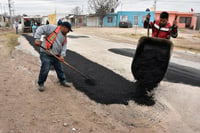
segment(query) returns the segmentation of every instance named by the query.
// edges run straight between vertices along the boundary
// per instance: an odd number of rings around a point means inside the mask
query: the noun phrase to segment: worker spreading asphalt
[[[85,75],[94,80],[95,80],[95,85],[90,85],[86,83],[85,82],[84,78],[80,75],[66,66],[63,67],[67,78],[68,82],[72,82],[76,89],[80,91],[85,93],[89,98],[97,102],[97,103],[106,104],[123,104],[127,105],[129,100],[133,100],[139,104],[153,105],[154,101],[147,99],[140,99],[135,97],[136,93],[136,84],[127,80],[121,76],[106,68],[85,58],[79,54],[73,51],[67,50],[67,56],[65,57],[65,61],[81,72]],[[39,47],[35,46],[34,43],[34,39],[33,37],[26,34],[24,34],[25,37],[36,50],[39,51]]]

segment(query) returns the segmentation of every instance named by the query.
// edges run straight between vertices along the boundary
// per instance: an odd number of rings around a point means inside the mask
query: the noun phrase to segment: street
[[[55,71],[50,71],[49,75],[45,84],[45,92],[38,92],[37,80],[40,67],[38,48],[33,45],[34,40],[31,33],[20,35],[18,39],[19,45],[10,53],[6,43],[6,39],[3,34],[1,35],[0,50],[0,57],[1,61],[0,66],[0,93],[0,132],[14,132],[53,133],[57,132],[61,133],[74,132],[86,133],[91,132],[98,133],[103,132],[108,133],[112,132],[119,133],[133,133],[137,132],[144,133],[148,132],[153,133],[157,132],[164,133],[197,133],[200,131],[199,127],[200,121],[199,109],[200,105],[199,100],[200,91],[199,82],[199,54],[174,48],[167,73],[164,79],[155,90],[155,105],[149,106],[140,103],[134,98],[135,90],[135,81],[130,68],[138,39],[129,40],[125,37],[116,35],[115,30],[122,30],[126,32],[127,29],[94,29],[82,28],[76,30],[68,35],[68,49],[65,61],[96,81],[96,86],[87,85],[84,78],[69,68],[63,65],[68,82],[72,82],[72,86],[69,88],[62,87],[58,82]],[[111,30],[114,34],[107,34],[107,30]],[[179,41],[188,41],[178,37]]]
[[[170,132],[174,132],[178,130],[178,132],[194,132],[199,130],[198,124],[200,116],[198,114],[200,105],[199,104],[200,71],[199,62],[200,56],[197,54],[186,53],[175,50],[173,51],[170,64],[164,80],[160,84],[155,90],[156,105],[153,106],[154,111],[148,114],[145,114],[145,118],[138,117],[139,114],[137,114],[138,108],[133,109],[131,101],[135,101],[133,94],[135,90],[135,81],[130,69],[136,45],[126,43],[114,42],[100,37],[75,33],[71,33],[68,37],[68,48],[67,55],[65,59],[67,62],[85,74],[90,76],[95,79],[97,83],[96,86],[90,86],[84,83],[84,80],[81,76],[70,69],[64,66],[65,71],[68,81],[72,82],[76,89],[84,93],[92,100],[98,103],[109,105],[116,104],[121,104],[128,105],[134,110],[131,114],[127,112],[123,112],[121,109],[116,112],[120,113],[117,119],[122,121],[129,125],[137,127],[148,127],[158,123],[164,119],[170,123],[168,128],[170,128]],[[128,114],[130,115],[134,115],[133,119],[145,119],[147,117],[152,119],[139,123],[133,120],[128,121],[124,116]],[[33,46],[33,40],[30,36],[24,35],[31,43]],[[111,113],[111,117],[117,118],[112,111]],[[194,116],[196,120],[193,122]],[[168,118],[164,117],[166,114]],[[156,118],[155,115],[159,115]],[[183,129],[178,128],[179,126]]]
[[[97,86],[89,86],[84,83],[84,79],[78,74],[73,71],[66,66],[64,67],[65,71],[68,81],[73,82],[74,86],[79,90],[87,94],[89,97],[97,102],[105,104],[110,104],[117,103],[128,104],[128,101],[132,99],[135,89],[134,78],[130,69],[134,54],[136,46],[131,44],[125,43],[120,43],[112,42],[108,40],[94,36],[90,36],[73,33],[70,33],[68,41],[69,41],[67,55],[65,58],[66,61],[73,66],[85,74],[93,78],[97,81]],[[185,85],[189,85],[193,86],[200,87],[200,63],[195,61],[200,60],[200,56],[189,53],[183,54],[183,52],[173,50],[171,60],[167,71],[163,81],[166,81],[170,83],[180,83]],[[34,46],[33,39],[32,37],[25,35],[27,38],[36,49],[39,50],[38,48]],[[185,59],[182,57],[187,57]],[[190,58],[190,60],[186,59]]]

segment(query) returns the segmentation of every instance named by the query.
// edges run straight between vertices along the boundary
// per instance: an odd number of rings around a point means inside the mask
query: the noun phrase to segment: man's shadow
[[[84,93],[91,99],[97,102],[97,103],[106,104],[123,104],[127,105],[128,101],[132,100],[139,104],[146,105],[150,106],[149,105],[148,101],[141,100],[135,97],[137,95],[136,91],[136,87],[135,83],[128,80],[124,78],[120,75],[107,68],[106,68],[101,65],[91,61],[77,53],[73,51],[69,50],[68,50],[66,54],[65,61],[81,72],[85,75],[92,79],[94,79],[96,83],[94,86],[85,83],[85,79],[82,76],[65,65],[63,66],[66,77],[69,82],[72,82],[76,89]],[[33,37],[26,34],[23,34],[26,38],[35,49],[35,50],[39,52],[39,48],[34,45],[34,39]]]

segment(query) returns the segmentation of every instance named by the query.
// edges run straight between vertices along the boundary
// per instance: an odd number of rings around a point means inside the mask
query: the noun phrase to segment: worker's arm
[[[64,45],[62,47],[61,53],[59,57],[59,60],[62,62],[64,62],[64,57],[66,56],[67,44],[67,40]]]
[[[62,47],[61,55],[62,57],[66,56],[67,44],[67,40],[64,45]]]
[[[150,14],[147,14],[146,18],[144,22],[144,28],[148,28],[148,25],[150,29],[152,27],[150,23]]]
[[[51,29],[50,25],[42,25],[44,26],[39,26],[36,31],[34,38],[35,38],[35,44],[36,46],[40,46],[41,44],[41,43],[40,39],[42,35],[47,35],[51,33]]]
[[[173,26],[171,28],[171,35],[174,39],[175,38],[178,36],[178,30],[176,18],[173,22]]]
[[[40,39],[36,39],[34,43],[35,43],[36,46],[40,46],[41,44],[41,43]]]
[[[59,61],[64,62],[64,58],[65,57],[62,56],[58,57]]]

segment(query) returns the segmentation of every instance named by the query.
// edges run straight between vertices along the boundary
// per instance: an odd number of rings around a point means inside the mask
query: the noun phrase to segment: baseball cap
[[[69,31],[73,32],[73,30],[71,28],[71,24],[68,22],[62,22],[61,26],[64,26],[68,28],[69,30]]]

